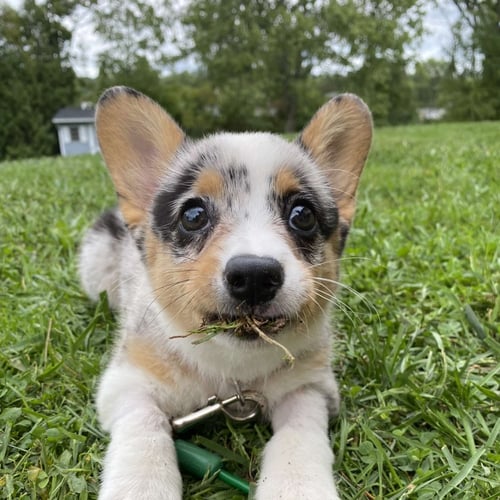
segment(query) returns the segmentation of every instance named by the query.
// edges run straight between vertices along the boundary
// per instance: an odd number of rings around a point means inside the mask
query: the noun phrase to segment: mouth
[[[266,318],[255,316],[244,316],[240,317],[226,316],[222,316],[214,314],[209,314],[204,318],[200,327],[196,332],[210,334],[217,332],[230,334],[240,338],[244,338],[249,340],[262,338],[262,334],[269,336],[277,334],[288,324],[288,320],[284,317]]]
[[[294,355],[282,344],[271,337],[283,329],[289,323],[285,317],[267,318],[262,318],[255,316],[245,316],[240,318],[224,317],[216,315],[209,315],[204,319],[200,329],[191,333],[198,333],[205,334],[204,339],[193,343],[199,343],[208,340],[214,336],[223,332],[244,340],[260,340],[266,343],[277,347],[283,351],[284,359],[291,368],[295,361]]]

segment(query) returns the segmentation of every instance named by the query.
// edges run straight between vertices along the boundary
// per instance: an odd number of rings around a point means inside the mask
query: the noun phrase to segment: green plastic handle
[[[248,482],[222,469],[222,459],[218,456],[189,442],[179,439],[175,439],[175,446],[180,467],[186,472],[196,477],[202,478],[207,474],[212,475],[217,474],[217,477],[229,485],[247,494],[250,492],[250,487]]]

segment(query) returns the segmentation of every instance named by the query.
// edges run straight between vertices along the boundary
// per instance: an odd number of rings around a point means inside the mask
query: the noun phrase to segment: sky
[[[415,49],[415,54],[420,61],[432,58],[438,59],[445,57],[446,53],[452,42],[451,27],[458,17],[457,10],[451,0],[445,0],[438,2],[429,2],[428,10],[424,19],[424,25],[425,33],[420,44]],[[93,31],[90,23],[82,22],[74,26],[67,26],[74,31],[71,51],[74,69],[79,77],[97,77],[97,61],[99,53],[102,48],[102,43]],[[0,0],[0,4],[6,3],[18,9],[24,0]]]

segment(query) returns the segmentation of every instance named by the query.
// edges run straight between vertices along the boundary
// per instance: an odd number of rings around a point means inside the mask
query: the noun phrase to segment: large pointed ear
[[[372,135],[372,125],[371,114],[365,103],[355,95],[349,94],[342,94],[332,99],[319,109],[302,132],[299,138],[300,143],[307,149],[329,180],[338,209],[340,218],[346,223],[350,224],[355,212],[355,196],[360,176],[370,148]]]
[[[120,208],[126,222],[131,226],[140,225],[145,219],[147,212],[172,157],[183,141],[185,136],[183,132],[170,116],[156,103],[142,94],[132,89],[124,87],[113,87],[104,92],[98,103],[96,113],[96,128],[101,151],[112,178],[119,200]]]

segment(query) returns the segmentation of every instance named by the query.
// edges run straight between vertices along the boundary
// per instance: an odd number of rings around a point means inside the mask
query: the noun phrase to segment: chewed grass
[[[204,321],[199,328],[190,332],[190,335],[201,335],[201,337],[193,341],[194,346],[195,345],[205,342],[222,333],[230,334],[242,338],[257,337],[264,342],[273,345],[282,350],[284,354],[284,358],[289,365],[294,366],[295,358],[288,348],[272,337],[281,331],[286,326],[287,322],[285,318],[263,319],[247,316],[244,317],[230,321],[224,320],[215,321],[211,320]]]
[[[441,499],[492,500],[500,497],[500,395],[499,300],[500,262],[498,223],[500,216],[500,123],[417,126],[376,130],[374,147],[360,186],[356,219],[343,257],[341,278],[346,287],[339,297],[343,304],[332,319],[339,334],[335,350],[335,366],[343,400],[338,418],[331,420],[332,446],[336,456],[335,472],[342,499]],[[98,427],[94,406],[95,385],[113,346],[115,323],[104,298],[96,305],[90,304],[78,286],[75,265],[77,245],[84,230],[101,210],[115,203],[114,192],[100,159],[92,157],[33,160],[0,164],[0,440],[0,499],[95,499],[107,436]],[[262,448],[271,435],[271,427],[261,424],[238,425],[217,418],[186,437],[223,457],[226,470],[251,480],[257,476]],[[185,476],[184,499],[242,499],[236,490],[213,478],[201,481]],[[271,338],[279,339],[263,325],[256,325]],[[226,327],[237,330],[237,323]]]

